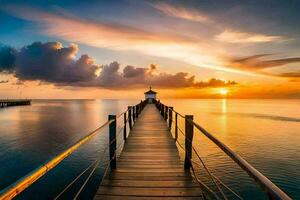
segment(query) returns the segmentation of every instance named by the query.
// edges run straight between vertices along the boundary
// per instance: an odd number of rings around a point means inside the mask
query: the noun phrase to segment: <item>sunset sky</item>
[[[141,0],[105,1],[40,1],[34,0],[24,1],[0,0],[0,98],[141,98],[150,85],[159,92],[159,97],[166,98],[300,98],[300,1],[292,0],[260,0],[238,1],[233,0],[215,1],[208,0],[194,1],[145,1]]]

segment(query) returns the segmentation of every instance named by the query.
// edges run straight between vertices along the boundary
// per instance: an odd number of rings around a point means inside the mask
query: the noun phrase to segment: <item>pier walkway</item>
[[[97,134],[107,134],[107,131],[102,131],[108,128],[109,141],[103,153],[63,188],[58,193],[53,195],[55,200],[64,199],[68,193],[74,192],[74,184],[81,180],[81,186],[74,195],[73,199],[84,199],[82,192],[100,164],[106,167],[103,177],[101,177],[101,183],[94,197],[95,200],[103,199],[108,200],[135,200],[140,199],[144,200],[173,199],[177,200],[210,199],[224,200],[231,199],[243,199],[243,197],[229,187],[219,178],[211,172],[193,145],[194,128],[198,130],[198,134],[202,134],[212,142],[239,166],[253,178],[270,200],[292,200],[288,195],[261,173],[252,166],[244,159],[193,120],[193,115],[183,115],[179,113],[171,106],[166,106],[158,100],[152,101],[156,104],[149,104],[149,101],[145,100],[133,106],[128,106],[128,109],[119,115],[108,115],[108,120],[103,124],[82,138],[77,142],[68,148],[15,182],[0,191],[0,200],[10,200],[17,196],[46,174],[57,166],[81,146],[89,141]],[[103,159],[105,150],[109,150],[109,162],[105,163]],[[184,151],[184,162],[180,159],[177,146]],[[179,127],[178,119],[184,120],[184,129]],[[203,166],[203,172],[199,173],[194,170]],[[203,182],[204,176],[210,179],[209,184]],[[179,136],[184,138],[184,143],[180,143]],[[119,140],[120,136],[123,130],[123,140]],[[170,132],[174,130],[174,138]],[[117,155],[117,150],[121,153],[119,157]],[[117,123],[119,128],[117,136]],[[117,147],[117,137],[119,142]],[[73,187],[73,191],[69,189]]]
[[[198,183],[194,181],[189,170],[184,170],[184,163],[180,160],[178,151],[175,143],[165,121],[154,104],[148,104],[140,114],[127,139],[122,152],[120,156],[117,160],[117,168],[106,174],[94,198],[95,200],[104,199],[161,199],[161,197],[166,197],[163,199],[202,199],[202,193]]]

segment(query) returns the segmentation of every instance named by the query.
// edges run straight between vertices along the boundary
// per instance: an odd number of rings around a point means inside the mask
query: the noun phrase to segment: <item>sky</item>
[[[161,98],[300,98],[300,0],[248,0],[240,1],[234,0],[214,1],[210,0],[168,1],[124,0],[120,1],[77,1],[73,0],[47,1],[30,0],[26,1],[0,0],[0,98],[74,98],[78,99],[95,98],[143,98],[143,94],[151,85]]]

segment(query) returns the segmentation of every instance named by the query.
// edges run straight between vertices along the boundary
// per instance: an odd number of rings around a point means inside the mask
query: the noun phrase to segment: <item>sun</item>
[[[223,88],[222,88],[220,89],[219,90],[219,94],[224,95],[222,96],[226,96],[228,94],[228,90]]]

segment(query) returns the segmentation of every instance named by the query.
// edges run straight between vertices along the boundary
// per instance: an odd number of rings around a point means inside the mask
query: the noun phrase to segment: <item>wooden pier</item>
[[[3,100],[3,99],[1,100],[0,98],[0,108],[2,108],[14,106],[18,106],[29,105],[31,104],[31,100],[23,99],[24,100],[20,99],[9,99]]]
[[[105,150],[109,150],[109,163],[103,163],[103,157],[106,154],[101,155],[62,189],[60,193],[54,195],[54,200],[64,199],[64,194],[81,178],[85,175],[87,175],[80,188],[74,195],[74,199],[81,199],[81,193],[86,186],[89,180],[101,163],[106,167],[101,183],[94,197],[95,200],[103,199],[114,200],[120,199],[125,200],[148,199],[152,200],[165,199],[191,200],[196,199],[211,199],[224,200],[228,199],[226,193],[222,190],[226,190],[239,199],[244,199],[214,175],[210,171],[207,167],[197,151],[193,146],[193,140],[194,128],[204,135],[224,152],[230,158],[254,179],[257,183],[266,193],[267,197],[271,200],[292,200],[289,196],[240,156],[194,121],[192,115],[183,115],[174,110],[172,106],[167,106],[155,99],[147,100],[147,99],[133,106],[128,106],[128,109],[119,115],[109,115],[106,122],[85,136],[77,142],[62,152],[7,187],[0,191],[0,200],[10,200],[17,196],[54,168],[81,146],[91,140],[95,135],[108,133],[103,129],[108,128],[109,132],[109,141]],[[209,176],[212,184],[216,186],[214,190],[200,180],[205,176]],[[194,168],[201,164],[205,170],[205,173],[196,174]],[[184,121],[184,131],[178,125],[178,118]],[[183,159],[179,158],[178,146],[185,154]],[[123,128],[123,140],[117,143],[118,136],[122,133]],[[177,136],[184,137],[184,145],[179,141]],[[117,122],[123,127],[117,131]],[[121,153],[118,158],[117,154],[118,149]],[[174,132],[174,139],[171,133],[172,129]],[[124,146],[122,150],[122,143]]]
[[[105,175],[104,179],[97,192],[94,199],[98,200],[103,199],[160,199],[164,196],[164,199],[202,199],[202,193],[198,183],[194,181],[189,170],[184,170],[184,163],[180,160],[178,151],[174,140],[165,121],[154,104],[148,104],[144,109],[137,119],[132,129],[121,154],[117,161],[115,169]]]

